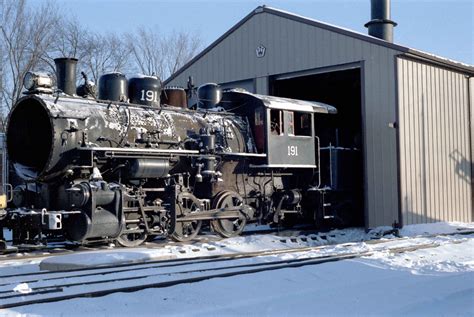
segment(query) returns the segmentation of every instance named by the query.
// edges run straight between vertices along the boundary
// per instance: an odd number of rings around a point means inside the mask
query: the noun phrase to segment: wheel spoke
[[[212,226],[216,232],[220,235],[224,237],[230,237],[239,235],[243,230],[246,224],[246,219],[244,215],[240,215],[242,216],[236,219],[217,219],[212,221]],[[224,191],[216,195],[213,202],[213,208],[217,209],[241,206],[243,203],[243,199],[236,192],[230,191]]]
[[[116,240],[121,246],[128,247],[135,247],[145,242],[148,237],[147,232],[134,232],[130,233],[124,233],[119,235]],[[140,219],[138,216],[131,214],[124,215],[122,220],[124,224],[123,231],[139,230],[141,228],[135,223],[128,223],[127,225],[127,220],[133,220]]]
[[[177,222],[174,233],[170,236],[175,240],[180,242],[187,241],[191,240],[196,237],[200,230],[203,221],[192,221],[190,222]],[[182,217],[195,212],[199,212],[199,207],[200,203],[198,199],[193,195],[189,193],[181,193],[178,197],[178,201],[177,205],[176,216],[177,218]]]

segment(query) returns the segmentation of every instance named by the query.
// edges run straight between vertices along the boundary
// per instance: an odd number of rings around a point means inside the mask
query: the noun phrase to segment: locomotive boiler
[[[159,79],[149,76],[140,76],[129,79],[118,73],[106,74],[101,78],[98,98],[92,83],[87,81],[74,92],[74,80],[67,80],[75,71],[75,59],[58,59],[58,90],[54,91],[42,74],[32,74],[28,80],[26,95],[15,104],[9,116],[6,137],[14,184],[11,206],[0,221],[3,227],[12,229],[14,243],[38,243],[57,237],[84,244],[116,241],[124,246],[135,246],[155,236],[170,236],[179,242],[193,239],[204,227],[226,237],[240,234],[247,223],[254,222],[281,225],[299,217],[315,220],[332,214],[326,196],[330,188],[322,182],[320,144],[314,128],[314,117],[337,113],[335,108],[325,104],[258,95],[239,89],[223,91],[216,84],[206,84],[197,89],[198,103],[189,109],[184,103],[187,92],[177,87],[161,89]],[[168,104],[160,103],[160,95]]]

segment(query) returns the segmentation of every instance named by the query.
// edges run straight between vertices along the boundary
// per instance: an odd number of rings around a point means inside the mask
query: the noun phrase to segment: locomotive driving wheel
[[[176,223],[175,230],[171,236],[173,240],[180,242],[188,241],[191,240],[197,236],[200,230],[202,225],[202,221],[198,220],[186,222],[178,221]],[[200,211],[200,202],[195,196],[190,193],[180,193],[178,196],[178,201],[176,205],[176,218],[178,219],[181,217]]]
[[[127,216],[123,216],[124,229],[123,230],[124,233],[120,234],[116,239],[118,243],[122,246],[127,247],[135,247],[144,243],[147,239],[148,235],[141,229],[139,227],[137,223],[139,220],[138,216],[134,214],[128,214]]]
[[[227,238],[239,235],[243,230],[247,222],[246,217],[241,213],[238,219],[217,219],[211,221],[211,225],[215,232],[221,236]],[[216,195],[213,201],[213,209],[227,208],[232,207],[237,207],[243,205],[243,200],[241,196],[237,193],[232,191],[227,190],[221,192]]]
[[[128,247],[135,247],[140,245],[146,241],[148,236],[146,233],[125,233],[127,234],[123,234],[118,237],[117,236],[117,241],[121,246]]]

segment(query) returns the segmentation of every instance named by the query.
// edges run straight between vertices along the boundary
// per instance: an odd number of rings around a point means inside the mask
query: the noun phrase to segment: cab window
[[[271,134],[276,135],[280,135],[284,133],[283,115],[283,111],[281,110],[275,109],[271,109],[270,114],[270,128]]]
[[[254,112],[254,116],[253,135],[254,135],[255,143],[258,153],[260,153],[264,152],[265,143],[265,139],[264,114],[264,108],[262,107],[257,107]]]
[[[311,136],[311,114],[309,113],[298,112],[294,112],[294,135],[299,136]]]
[[[288,112],[288,127],[287,131],[288,135],[295,135],[294,126],[294,113],[292,112]]]

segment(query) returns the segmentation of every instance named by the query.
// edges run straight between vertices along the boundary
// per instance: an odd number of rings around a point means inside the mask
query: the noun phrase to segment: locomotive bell
[[[215,108],[222,98],[222,90],[219,85],[213,83],[209,83],[200,86],[197,91],[198,99],[198,108],[203,109],[210,109]]]
[[[116,101],[120,101],[124,102],[128,100],[127,87],[127,81],[126,76],[119,72],[114,72],[102,75],[99,80],[99,99],[104,100]]]
[[[130,103],[145,105],[150,106],[160,106],[160,93],[161,87],[160,80],[155,76],[141,76],[129,79],[128,90]]]
[[[88,80],[87,75],[83,72],[81,72],[82,77],[83,75],[84,83],[78,86],[76,90],[76,94],[79,96],[84,97],[84,98],[91,97],[95,98],[96,96],[96,87],[94,82]]]

